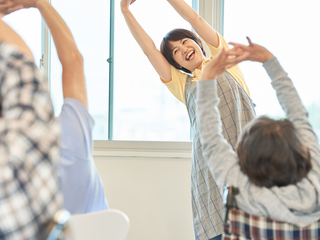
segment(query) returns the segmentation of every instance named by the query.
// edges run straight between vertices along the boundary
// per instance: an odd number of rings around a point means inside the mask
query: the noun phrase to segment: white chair
[[[90,213],[71,216],[69,222],[70,229],[72,236],[74,240],[125,240],[128,233],[130,224],[129,219],[124,213],[118,210],[112,209],[103,211]]]

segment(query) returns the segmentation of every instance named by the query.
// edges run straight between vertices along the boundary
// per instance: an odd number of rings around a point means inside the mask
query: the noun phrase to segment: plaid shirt
[[[54,116],[52,105],[44,77],[33,63],[11,46],[0,42],[0,98],[2,114],[0,121],[0,233],[0,239],[36,239],[36,235],[39,230],[39,225],[48,221],[62,207],[62,197],[59,191],[56,175],[56,169],[59,158],[59,146],[60,130],[59,125]]]
[[[255,240],[316,240],[320,239],[320,221],[315,222],[310,225],[306,227],[298,227],[294,225],[288,223],[277,221],[262,217],[251,215],[246,213],[241,210],[235,209],[230,209],[228,216],[229,220],[227,222],[224,227],[223,240],[244,240],[248,239]]]

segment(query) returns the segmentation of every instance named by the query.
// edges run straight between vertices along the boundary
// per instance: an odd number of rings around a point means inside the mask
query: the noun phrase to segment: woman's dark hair
[[[274,186],[279,186],[279,187],[297,183],[306,176],[312,167],[309,149],[301,141],[301,137],[291,121],[286,119],[282,120],[274,120],[264,116],[253,121],[246,126],[242,135],[239,140],[237,148],[237,153],[241,170],[247,175],[251,181],[258,186],[270,188]]]
[[[173,30],[166,34],[161,43],[160,50],[163,55],[171,65],[180,70],[183,70],[184,72],[191,73],[191,71],[181,66],[173,59],[173,55],[172,51],[173,49],[171,44],[170,41],[178,41],[185,38],[189,38],[196,42],[199,46],[203,52],[204,56],[206,56],[201,40],[192,32],[188,30],[184,29],[173,29]]]

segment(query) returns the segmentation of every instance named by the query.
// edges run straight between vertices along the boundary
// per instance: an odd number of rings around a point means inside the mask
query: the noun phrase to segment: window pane
[[[39,67],[41,56],[41,17],[39,11],[36,9],[25,9],[13,13],[9,15],[4,17],[3,20],[10,25],[10,27],[14,29],[22,38],[26,43],[32,52],[35,60],[36,65]]]
[[[93,136],[94,140],[106,140],[108,132],[108,94],[109,66],[107,60],[109,56],[109,43],[110,1],[102,0],[95,0],[93,5],[89,1],[79,0],[52,0],[53,5],[61,15],[68,25],[74,37],[78,47],[84,59],[85,72],[88,96],[89,110],[95,121]],[[53,41],[51,43],[52,48],[51,55],[51,85],[52,97],[55,109],[56,115],[60,115],[61,107],[63,103],[61,79],[61,66],[57,56]]]
[[[115,46],[114,109],[114,131],[113,135],[115,140],[142,140],[165,141],[190,141],[190,126],[186,107],[174,97],[160,80],[158,75],[130,33],[120,10],[120,4],[116,4]],[[138,21],[154,41],[159,50],[162,39],[166,33],[175,28],[182,28],[191,29],[190,25],[178,15],[167,1],[161,1],[139,0],[131,6],[131,10]],[[185,1],[191,6],[193,2],[190,0]]]
[[[320,29],[320,16],[318,12],[320,8],[320,1],[308,0],[304,1],[278,0],[263,0],[265,1],[247,0],[242,1],[234,0],[225,1],[224,33],[227,41],[246,43],[245,37],[249,36],[253,42],[255,42],[268,48],[278,59],[293,81],[305,106],[309,112],[309,118],[316,132],[320,138],[320,110],[319,77],[318,70],[320,50],[316,45],[320,40],[320,35],[318,29]],[[270,80],[260,63],[242,63],[240,66],[246,79],[253,101],[257,104],[256,111],[258,115],[266,114],[273,117],[282,117],[284,115],[277,101],[275,93],[270,84]]]

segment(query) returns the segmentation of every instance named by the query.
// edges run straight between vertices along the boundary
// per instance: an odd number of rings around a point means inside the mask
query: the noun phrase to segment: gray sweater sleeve
[[[199,121],[199,132],[203,150],[205,158],[206,157],[209,168],[213,175],[220,190],[227,184],[226,180],[231,181],[231,177],[227,176],[237,177],[230,172],[234,172],[236,175],[240,173],[237,157],[233,150],[222,135],[221,120],[219,110],[218,111],[219,98],[217,95],[217,84],[216,80],[207,80],[205,81],[198,81],[197,84],[198,97],[196,101],[197,109],[197,113]]]
[[[309,148],[313,167],[312,171],[316,171],[319,176],[320,174],[320,157],[318,141],[316,136],[308,120],[308,115],[307,111],[304,107],[294,86],[291,80],[283,69],[280,64],[276,58],[273,58],[263,64],[264,67],[272,81],[272,85],[276,92],[278,100],[288,119],[293,123],[301,136],[303,140],[302,142]]]

